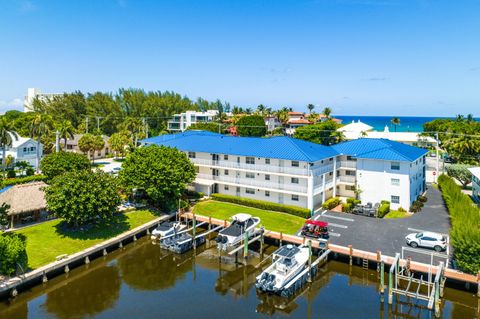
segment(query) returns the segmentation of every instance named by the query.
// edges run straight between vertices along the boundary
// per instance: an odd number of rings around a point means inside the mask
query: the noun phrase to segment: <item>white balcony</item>
[[[267,172],[288,174],[293,175],[297,175],[308,176],[308,169],[304,168],[286,167],[279,166],[275,165],[269,165],[253,164],[239,163],[234,161],[212,160],[200,159],[194,158],[190,158],[190,161],[193,163],[201,166],[216,167],[232,169],[242,169],[250,171],[257,171],[263,173]]]
[[[327,164],[329,165],[315,166],[314,166],[309,169],[313,172],[313,176],[317,176],[321,175],[325,173],[332,172],[333,170],[333,164]]]
[[[257,187],[276,190],[282,190],[294,192],[303,194],[307,192],[307,188],[308,187],[289,183],[288,184],[282,183],[277,183],[265,181],[259,181],[259,180],[242,177],[237,177],[221,175],[217,176],[209,174],[197,174],[197,178],[201,179],[210,180],[232,184],[245,187],[251,186],[252,187]]]
[[[356,169],[357,165],[357,162],[355,161],[337,161],[337,168],[349,168]]]
[[[340,175],[342,176],[337,176],[337,183],[355,184],[356,180],[356,176],[348,175]]]
[[[321,184],[315,186],[314,189],[314,195],[316,195],[320,193],[333,187],[334,187],[333,179],[327,179],[325,182],[325,187],[323,187],[323,183],[319,183]]]

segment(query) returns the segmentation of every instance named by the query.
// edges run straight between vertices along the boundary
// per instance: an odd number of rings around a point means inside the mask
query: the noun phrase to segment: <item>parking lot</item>
[[[445,206],[439,190],[429,186],[427,193],[428,200],[422,211],[408,218],[394,219],[382,219],[323,210],[317,211],[313,219],[328,222],[329,224],[330,241],[335,244],[346,246],[351,245],[355,248],[373,252],[380,250],[384,255],[395,256],[395,253],[402,253],[402,247],[408,247],[408,251],[405,251],[405,257],[410,256],[415,261],[430,263],[430,253],[434,253],[433,261],[436,266],[439,261],[445,261],[447,254],[451,256],[452,250],[450,247],[439,255],[432,250],[423,248],[411,249],[406,243],[405,238],[408,234],[423,231],[430,231],[443,234],[448,234],[450,227],[448,212]],[[417,251],[422,251],[428,254],[417,253]]]

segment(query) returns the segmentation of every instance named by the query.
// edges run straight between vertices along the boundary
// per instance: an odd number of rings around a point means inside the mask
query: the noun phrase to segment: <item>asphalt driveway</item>
[[[411,233],[422,231],[431,231],[444,234],[448,234],[450,227],[449,215],[439,190],[429,185],[426,195],[428,199],[422,211],[408,218],[394,219],[381,219],[350,214],[327,211],[320,211],[315,215],[314,219],[328,222],[331,236],[330,241],[335,244],[346,246],[351,245],[355,248],[368,251],[375,252],[379,250],[385,255],[393,256],[397,253],[402,253],[402,247],[407,247],[405,240],[405,236]],[[415,251],[405,251],[405,257],[410,256],[413,260],[421,262],[430,262],[431,256],[422,254],[417,252],[419,250],[430,254],[433,250],[420,248]],[[433,258],[435,266],[440,261],[445,261],[445,258],[437,257]],[[450,246],[448,251],[441,254],[447,253],[451,256],[452,251]]]

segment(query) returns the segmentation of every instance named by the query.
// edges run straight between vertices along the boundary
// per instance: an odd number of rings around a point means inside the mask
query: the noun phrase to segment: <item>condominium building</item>
[[[469,168],[469,170],[472,174],[472,198],[476,203],[480,204],[480,167],[472,167],[474,168]]]
[[[417,196],[425,190],[424,158],[427,151],[422,149],[386,140],[365,139],[339,144],[335,146],[325,146],[283,136],[264,138],[236,137],[201,131],[190,131],[184,133],[159,136],[143,140],[144,145],[155,144],[176,148],[186,153],[196,169],[197,175],[193,185],[197,191],[201,191],[208,195],[212,193],[219,193],[305,207],[312,210],[318,207],[327,199],[335,196],[354,197],[359,196],[362,202],[379,202],[383,200],[391,200],[393,209],[401,207],[408,209]]]
[[[32,88],[28,88],[27,90],[27,94],[24,99],[24,112],[30,112],[34,111],[33,106],[33,102],[35,98],[39,99],[43,101],[47,101],[52,99],[56,96],[60,96],[64,94],[60,93],[44,93],[39,90],[40,89]]]
[[[218,114],[218,110],[208,110],[204,112],[191,111],[187,111],[183,113],[173,115],[172,119],[168,120],[167,124],[168,126],[168,130],[172,132],[182,132],[184,131],[193,124],[198,123],[205,123],[212,122]]]

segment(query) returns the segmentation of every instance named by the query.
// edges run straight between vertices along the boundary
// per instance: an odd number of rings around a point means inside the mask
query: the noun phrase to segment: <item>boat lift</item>
[[[445,280],[445,263],[440,261],[436,272],[435,279],[432,278],[432,270],[433,266],[429,267],[428,276],[425,280],[422,274],[419,279],[414,277],[414,275],[410,270],[410,259],[407,259],[402,265],[402,260],[399,253],[397,253],[391,266],[388,275],[388,302],[391,306],[393,302],[393,294],[400,295],[417,299],[427,301],[429,310],[434,310],[436,318],[440,316],[440,311],[441,299],[443,296]],[[384,287],[384,277],[382,272],[381,275],[381,287]]]

